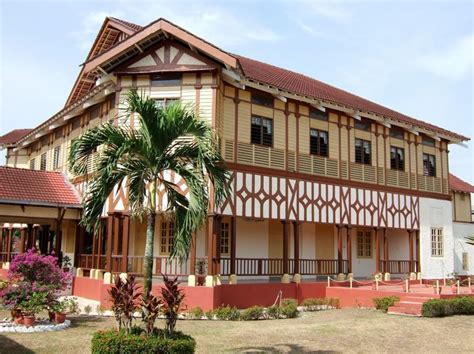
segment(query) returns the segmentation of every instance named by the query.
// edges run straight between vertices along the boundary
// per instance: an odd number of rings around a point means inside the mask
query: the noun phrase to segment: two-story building
[[[164,19],[159,19],[144,27],[108,17],[102,26],[63,108],[34,129],[15,133],[8,141],[0,139],[6,149],[8,171],[22,175],[25,169],[44,171],[52,175],[65,174],[80,194],[86,192],[88,176],[73,176],[68,173],[67,158],[71,142],[86,130],[107,121],[134,126],[135,120],[118,115],[128,89],[136,88],[155,100],[157,105],[165,105],[176,100],[193,105],[199,113],[218,133],[223,156],[232,175],[232,193],[222,207],[210,214],[206,226],[195,235],[188,262],[167,261],[173,242],[173,222],[156,218],[155,271],[181,275],[197,274],[220,275],[223,283],[231,275],[248,280],[294,279],[353,273],[355,277],[370,277],[376,273],[391,273],[393,278],[415,272],[427,279],[446,277],[460,261],[453,226],[453,209],[456,221],[469,211],[449,184],[449,145],[469,140],[464,136],[416,119],[298,73],[227,52]],[[76,202],[53,204],[56,215],[45,217],[32,213],[28,195],[0,199],[0,221],[4,222],[1,253],[5,262],[15,252],[20,252],[33,245],[45,252],[56,250],[68,255],[79,269],[142,274],[146,224],[130,218],[125,186],[111,194],[103,212],[103,226],[98,234],[87,234],[77,223],[80,213]],[[184,194],[187,187],[172,172],[166,177],[181,185]],[[17,246],[12,246],[15,228],[22,229]],[[160,189],[157,195],[163,203],[166,197]],[[94,173],[94,159],[90,159],[90,174]],[[25,186],[11,186],[15,191]]]

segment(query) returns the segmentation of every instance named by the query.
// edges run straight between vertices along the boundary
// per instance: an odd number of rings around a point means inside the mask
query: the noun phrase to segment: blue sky
[[[33,127],[50,117],[63,106],[89,48],[105,16],[110,15],[144,25],[159,17],[164,17],[229,51],[297,71],[344,89],[406,114],[474,138],[474,119],[473,98],[474,6],[472,1],[321,1],[314,0],[296,1],[157,1],[118,0],[114,1],[17,1],[0,0],[0,135],[14,128]],[[469,143],[469,149],[454,145],[450,149],[450,170],[466,180],[474,184],[474,144]]]

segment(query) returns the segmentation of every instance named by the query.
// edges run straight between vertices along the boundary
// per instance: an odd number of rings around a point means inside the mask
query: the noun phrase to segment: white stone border
[[[60,324],[51,323],[45,324],[40,323],[30,327],[26,327],[25,325],[20,325],[13,322],[0,322],[0,333],[32,333],[45,332],[58,331],[63,330],[71,326],[71,320],[65,320],[65,322]]]

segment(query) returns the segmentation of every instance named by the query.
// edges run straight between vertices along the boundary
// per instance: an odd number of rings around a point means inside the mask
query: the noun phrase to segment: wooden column
[[[288,247],[289,235],[289,223],[285,220],[286,221],[282,221],[283,227],[283,274],[288,274],[289,268],[289,251]]]
[[[413,272],[414,270],[414,257],[413,240],[413,236],[412,238],[413,231],[411,230],[407,230],[408,234],[409,250],[409,272]]]
[[[421,260],[420,243],[419,230],[416,230],[415,233],[416,252],[417,268],[416,272],[421,272]]]
[[[231,217],[231,230],[230,238],[231,236],[230,245],[231,246],[230,253],[231,262],[230,267],[230,273],[232,274],[236,274],[236,217],[232,216],[234,217]]]
[[[352,245],[351,228],[350,226],[346,226],[346,233],[347,251],[348,269],[348,273],[352,273]]]
[[[19,251],[20,253],[24,253],[25,249],[26,235],[26,228],[21,228],[20,235],[20,244]]]
[[[192,236],[191,246],[190,255],[190,275],[195,275],[196,273],[196,245],[197,237],[196,233],[193,233]]]
[[[293,242],[294,240],[294,269],[293,273],[295,274],[299,274],[300,272],[300,223],[295,221],[293,223],[294,237]]]
[[[7,243],[6,247],[7,257],[6,261],[9,262],[11,261],[11,248],[13,229],[10,227],[8,230]]]
[[[109,213],[109,215],[107,221],[107,235],[106,256],[106,267],[105,267],[107,272],[111,272],[112,270],[112,254],[113,240],[114,218],[113,214]]]
[[[219,215],[215,217],[215,225],[214,223],[215,231],[215,235],[214,240],[215,246],[215,256],[216,260],[214,263],[215,271],[214,269],[214,274],[220,274],[220,270],[221,246],[220,248],[221,240],[221,234],[222,220],[222,216]]]
[[[2,227],[0,227],[0,262],[4,261],[3,260],[3,255],[1,253],[3,252],[4,236],[3,238],[4,234],[4,228]]]
[[[383,234],[384,246],[384,262],[385,266],[384,268],[384,272],[388,272],[389,270],[389,241],[387,236],[386,235],[386,228],[383,228],[382,230]]]
[[[380,268],[380,230],[379,228],[375,228],[375,241],[376,251],[376,255],[375,260],[376,258],[376,264],[375,271],[376,273],[380,273],[381,269]]]
[[[342,226],[336,225],[337,229],[337,243],[338,247],[337,254],[337,271],[338,273],[342,273],[343,271],[343,262],[342,243]]]
[[[123,230],[122,247],[122,267],[121,271],[126,273],[128,270],[128,266],[129,244],[129,240],[130,218],[128,215],[124,215],[123,217],[122,215],[123,220],[122,223],[123,227],[122,232]]]
[[[215,225],[214,215],[210,215],[209,217],[208,215],[207,232],[207,265],[208,275],[214,275],[214,271],[215,269],[213,265],[214,251],[215,228],[214,223]]]
[[[93,256],[96,260],[93,267],[95,268],[99,268],[101,257],[101,256],[104,252],[103,242],[104,234],[103,221],[101,218],[98,231],[93,233]]]
[[[26,243],[26,250],[28,250],[32,248],[33,246],[33,224],[28,224],[27,226]]]

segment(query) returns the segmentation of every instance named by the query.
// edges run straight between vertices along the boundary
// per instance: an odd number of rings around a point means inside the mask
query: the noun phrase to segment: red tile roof
[[[107,17],[111,20],[119,23],[126,27],[135,32],[139,31],[143,29],[143,27],[139,25],[126,21],[113,17],[109,17],[111,16]]]
[[[474,193],[474,186],[462,180],[456,176],[452,174],[449,174],[449,186],[451,190],[455,191],[459,191],[469,193]]]
[[[33,130],[34,129],[16,129],[11,131],[0,137],[0,145],[7,145],[16,143],[19,140],[24,136]]]
[[[6,204],[12,202],[19,204],[25,204],[51,206],[80,207],[81,201],[78,193],[73,185],[69,182],[64,174],[58,172],[40,171],[0,166],[0,203]]]
[[[449,135],[466,140],[470,139],[463,136],[436,126],[405,115],[375,103],[353,94],[304,75],[241,56],[235,55],[239,60],[245,75],[249,79],[264,83],[289,92],[344,105],[360,110],[372,112],[378,114],[413,125],[422,127],[432,131]]]

